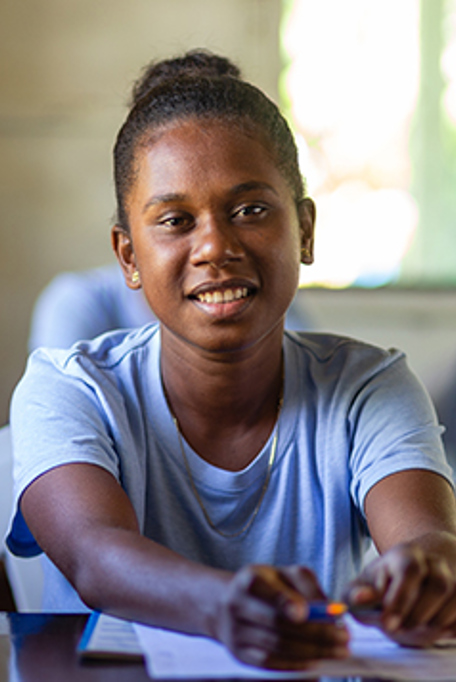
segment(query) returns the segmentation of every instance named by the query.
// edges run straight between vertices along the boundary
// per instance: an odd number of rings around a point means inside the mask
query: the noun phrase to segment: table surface
[[[76,651],[77,646],[87,618],[83,615],[28,614],[20,613],[5,614],[0,613],[0,682],[133,682],[143,682],[150,681],[143,663],[139,662],[99,661],[81,661]]]
[[[0,682],[145,682],[150,679],[142,662],[97,660],[81,660],[77,652],[77,646],[87,619],[86,615],[77,615],[18,613],[9,614],[0,612]],[[347,678],[336,677],[340,682],[344,680],[352,682],[375,682],[374,678],[351,677]]]

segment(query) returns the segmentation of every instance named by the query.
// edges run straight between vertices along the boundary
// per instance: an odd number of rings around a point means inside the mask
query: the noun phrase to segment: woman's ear
[[[114,225],[111,232],[111,243],[120,265],[123,271],[126,283],[129,288],[136,290],[141,288],[141,283],[139,271],[137,267],[130,234],[118,225]]]
[[[316,210],[315,205],[312,199],[307,197],[300,201],[298,208],[298,212],[300,225],[301,243],[301,262],[304,264],[309,265],[313,263],[314,259],[314,232],[316,216]]]

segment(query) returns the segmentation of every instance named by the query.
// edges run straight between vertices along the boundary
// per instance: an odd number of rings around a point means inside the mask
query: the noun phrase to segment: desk
[[[150,682],[144,664],[136,662],[80,661],[76,652],[76,648],[87,619],[85,615],[12,614],[0,613],[0,682]],[[338,682],[345,680],[352,682],[377,682],[372,678],[351,677],[347,678],[337,677]],[[382,682],[394,682],[383,677]],[[329,681],[329,677],[324,677],[325,682]]]
[[[8,614],[0,613],[0,682],[151,682],[142,663],[122,662],[81,662],[76,653],[76,648],[87,618],[83,615]]]

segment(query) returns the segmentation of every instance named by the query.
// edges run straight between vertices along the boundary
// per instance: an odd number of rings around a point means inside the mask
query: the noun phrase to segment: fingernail
[[[440,634],[439,639],[450,639],[452,640],[456,639],[456,635],[454,631],[450,630],[446,631],[445,631]]]
[[[336,625],[334,634],[335,636],[335,640],[337,643],[344,644],[348,643],[350,639],[350,635],[347,629],[346,628],[342,629],[340,628]]]
[[[373,592],[372,587],[368,586],[357,586],[350,591],[349,596],[351,600],[356,601],[360,600],[361,601],[368,601],[372,600]]]
[[[334,650],[334,654],[336,658],[345,658],[349,655],[349,651],[348,647],[337,646]]]
[[[296,622],[304,620],[305,614],[305,609],[303,605],[295,602],[287,603],[286,610],[287,616],[292,620]]]
[[[385,628],[386,629],[391,632],[394,632],[399,629],[399,628],[401,624],[401,619],[399,615],[394,614],[384,618],[383,624]]]

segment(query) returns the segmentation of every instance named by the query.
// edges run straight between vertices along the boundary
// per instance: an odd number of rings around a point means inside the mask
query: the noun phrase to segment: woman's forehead
[[[137,182],[145,181],[167,187],[175,183],[192,181],[209,182],[213,179],[242,177],[241,182],[257,179],[268,178],[268,182],[282,185],[284,181],[276,163],[274,155],[267,147],[262,136],[246,129],[222,121],[210,119],[190,119],[169,124],[153,132],[137,151]]]

